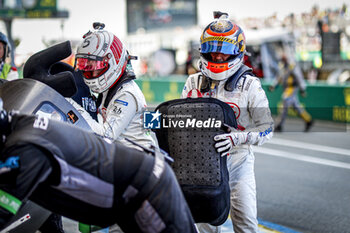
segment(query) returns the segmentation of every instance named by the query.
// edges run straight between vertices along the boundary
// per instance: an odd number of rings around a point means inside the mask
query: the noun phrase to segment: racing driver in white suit
[[[131,58],[122,42],[113,34],[103,29],[105,24],[94,23],[94,32],[90,31],[83,36],[83,41],[79,46],[77,50],[75,67],[83,73],[83,77],[85,82],[92,92],[99,94],[97,101],[98,113],[98,122],[92,119],[88,113],[79,105],[69,99],[68,101],[72,103],[79,111],[87,121],[94,132],[108,138],[122,142],[124,145],[138,149],[141,149],[125,139],[127,138],[147,148],[157,145],[156,139],[151,136],[151,132],[143,127],[143,114],[147,107],[145,99],[143,94],[138,86],[134,81],[135,77],[130,61]]]
[[[233,129],[228,133],[214,136],[216,150],[223,156],[228,156],[227,165],[229,173],[229,177],[231,196],[230,216],[236,233],[245,232],[258,232],[256,189],[254,169],[254,155],[251,145],[261,145],[273,136],[273,118],[272,120],[267,97],[261,86],[260,80],[252,75],[249,68],[243,65],[243,59],[245,52],[245,38],[242,30],[240,27],[228,20],[228,14],[214,11],[214,16],[216,19],[205,28],[201,36],[201,55],[199,65],[201,72],[191,75],[187,80],[182,93],[182,98],[191,97],[213,97],[225,102],[231,106],[235,113],[239,127],[238,130]],[[216,227],[205,223],[196,224],[200,232],[221,232],[220,227]]]

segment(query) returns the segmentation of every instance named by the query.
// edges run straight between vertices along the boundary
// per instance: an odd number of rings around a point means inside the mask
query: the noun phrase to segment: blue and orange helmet
[[[201,46],[200,50],[201,54],[200,67],[202,73],[206,76],[214,80],[225,80],[231,76],[241,67],[246,49],[246,45],[245,38],[243,31],[240,27],[229,20],[227,14],[223,14],[208,25],[204,30],[201,36],[200,41]],[[220,53],[232,55],[226,61],[222,62],[214,62],[211,57],[210,53]]]

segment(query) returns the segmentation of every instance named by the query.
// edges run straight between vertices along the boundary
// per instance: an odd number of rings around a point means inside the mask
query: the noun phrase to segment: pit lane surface
[[[303,123],[296,120],[288,120],[286,127],[286,132],[276,133],[271,141],[261,147],[255,147],[257,191],[258,199],[258,215],[259,219],[278,224],[302,232],[333,233],[350,232],[350,130],[343,124],[316,122],[310,133],[303,133]]]

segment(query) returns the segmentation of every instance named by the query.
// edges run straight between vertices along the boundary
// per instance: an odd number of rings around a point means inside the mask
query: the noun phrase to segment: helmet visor
[[[91,71],[104,69],[107,66],[108,62],[101,60],[102,61],[97,60],[93,60],[86,58],[77,58],[76,63],[77,70],[78,69],[82,71]]]
[[[236,42],[236,44],[228,42],[222,41],[213,40],[211,41],[206,41],[202,43],[201,44],[201,53],[208,53],[215,52],[233,55],[236,55],[240,53],[238,44]]]
[[[108,69],[108,60],[105,56],[105,58],[92,55],[81,54],[77,54],[76,57],[75,67],[79,70],[82,71],[83,75],[86,79],[92,79],[97,78],[104,74]]]
[[[76,64],[75,64],[78,69],[82,71],[91,71],[103,69],[107,66],[108,62],[108,60],[106,57],[102,57],[88,54],[77,54],[76,57]]]

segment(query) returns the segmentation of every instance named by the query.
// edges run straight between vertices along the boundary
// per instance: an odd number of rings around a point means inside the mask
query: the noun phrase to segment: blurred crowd
[[[350,11],[348,5],[344,4],[341,6],[336,6],[333,8],[322,9],[316,5],[311,8],[306,12],[299,14],[292,13],[283,18],[279,17],[277,13],[265,18],[252,17],[237,19],[231,18],[245,30],[255,30],[277,28],[282,28],[292,33],[295,38],[295,57],[300,61],[307,61],[314,64],[301,67],[305,73],[312,69],[319,69],[322,65],[321,55],[322,45],[322,33],[337,33],[339,37],[340,51],[341,59],[350,61]],[[155,76],[164,76],[172,74],[189,74],[198,72],[199,46],[199,41],[192,38],[191,41],[186,41],[188,48],[180,51],[181,55],[178,48],[168,47],[161,47],[146,56],[132,45],[132,43],[127,43],[131,50],[139,56],[139,60],[135,65],[135,71],[138,75]],[[24,59],[20,59],[16,53],[16,64],[20,71],[28,55],[26,55]],[[68,62],[72,65],[74,61],[73,55]],[[249,51],[251,55],[259,59],[259,56]],[[72,47],[76,47],[74,41],[72,41]],[[315,79],[320,79],[317,74]],[[263,74],[256,74],[261,77]],[[259,73],[259,68],[255,71]]]
[[[283,18],[277,17],[277,13],[265,18],[255,18],[231,19],[244,28],[247,38],[247,52],[245,64],[252,67],[256,76],[270,80],[277,78],[278,71],[278,65],[284,55],[288,55],[290,60],[296,59],[300,65],[306,79],[313,83],[316,80],[326,80],[329,82],[337,82],[341,79],[345,81],[350,79],[348,70],[350,59],[350,11],[345,3],[342,7],[331,9],[321,9],[316,5],[311,8],[308,12],[300,14],[290,14]],[[186,74],[193,73],[193,68],[196,68],[195,60],[199,58],[199,53],[192,47],[186,63]],[[252,34],[247,34],[248,31],[260,32],[260,34],[254,34],[256,38],[252,38]],[[258,47],[255,40],[260,37],[265,38],[260,41]]]
[[[308,12],[300,14],[294,14],[292,13],[283,19],[279,19],[276,14],[266,18],[247,18],[236,21],[245,28],[250,29],[257,29],[277,27],[281,27],[289,29],[295,36],[297,40],[296,47],[296,52],[307,51],[319,51],[321,48],[321,31],[326,32],[341,33],[341,51],[350,51],[350,11],[347,5],[343,3],[343,6],[330,9],[321,9],[316,5]]]

